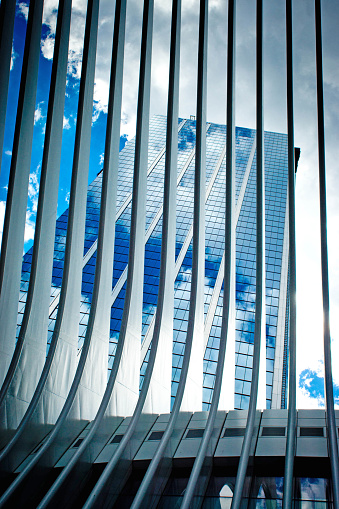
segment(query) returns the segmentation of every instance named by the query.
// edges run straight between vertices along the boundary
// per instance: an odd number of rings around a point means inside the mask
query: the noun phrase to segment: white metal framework
[[[296,408],[296,277],[295,254],[295,168],[293,90],[292,0],[286,0],[286,56],[288,148],[288,233],[284,245],[284,298],[289,277],[289,322],[288,413],[258,413],[265,400],[265,199],[263,81],[263,1],[257,0],[257,132],[237,202],[235,198],[235,90],[236,0],[228,1],[227,92],[227,141],[206,191],[206,117],[208,0],[200,0],[197,83],[196,144],[187,161],[185,169],[195,157],[194,204],[193,224],[175,264],[176,190],[182,176],[177,177],[177,166],[181,0],[172,1],[172,16],[166,143],[158,157],[165,155],[165,177],[163,201],[156,217],[163,216],[159,294],[156,314],[142,345],[140,339],[144,268],[145,219],[152,56],[153,0],[144,0],[133,185],[133,191],[120,210],[119,215],[132,202],[128,265],[112,293],[116,204],[126,16],[126,0],[116,0],[98,240],[83,258],[83,249],[99,8],[99,0],[88,0],[63,276],[60,295],[50,304],[50,285],[52,269],[72,0],[59,0],[58,14],[30,282],[22,325],[17,343],[16,326],[37,85],[43,0],[30,1],[0,260],[0,413],[2,432],[0,458],[2,488],[0,507],[21,503],[25,496],[40,508],[69,504],[83,477],[89,474],[96,463],[104,464],[81,503],[86,507],[113,507],[151,430],[162,433],[150,457],[145,452],[144,475],[131,506],[135,508],[156,506],[173,467],[176,451],[182,446],[195,418],[205,422],[199,443],[191,458],[187,487],[181,501],[181,508],[199,507],[216,458],[236,458],[236,480],[232,488],[232,509],[241,508],[250,457],[272,455],[259,453],[266,419],[282,419],[288,435],[281,441],[284,475],[283,508],[292,508],[296,456],[303,456],[301,426]],[[241,414],[220,412],[226,408],[232,409],[235,345],[235,232],[252,162],[256,157],[256,294],[253,369],[249,409]],[[331,471],[333,507],[339,509],[339,470],[337,434],[334,407],[329,318],[329,288],[326,229],[325,141],[322,68],[321,1],[315,0],[318,125],[326,406],[325,425]],[[205,204],[224,157],[226,161],[225,251],[204,327]],[[177,394],[171,411],[171,386],[174,280],[192,239],[193,245],[192,276],[187,337]],[[213,396],[208,416],[201,411],[201,399],[204,350],[223,281],[222,329]],[[14,0],[0,1],[0,149],[3,144],[15,10]],[[86,335],[79,359],[77,355],[82,269],[91,254],[96,253],[94,289]],[[125,283],[126,289],[121,330],[112,369],[107,383],[107,367],[111,305]],[[232,447],[223,434],[234,418],[244,433],[238,453],[219,455],[219,448]],[[46,339],[49,314],[57,309],[57,317],[51,344],[46,359]],[[279,406],[282,365],[274,376],[275,404]],[[139,387],[140,364],[149,349],[149,357],[141,391]],[[146,232],[146,240],[156,226],[154,221]],[[283,336],[281,332],[279,345],[281,358]],[[254,436],[259,440],[253,453]],[[75,439],[81,441],[72,452]],[[282,310],[280,328],[284,327]]]

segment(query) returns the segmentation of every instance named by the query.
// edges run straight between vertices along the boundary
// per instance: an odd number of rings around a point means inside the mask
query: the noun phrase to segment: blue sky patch
[[[320,405],[324,407],[324,377],[320,375],[317,371],[307,368],[302,371],[299,376],[299,387],[304,390],[307,396],[314,398],[318,400]],[[339,385],[333,384],[335,404],[339,404]]]

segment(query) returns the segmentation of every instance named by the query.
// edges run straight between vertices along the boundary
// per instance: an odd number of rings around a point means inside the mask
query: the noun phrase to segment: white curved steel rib
[[[177,128],[178,108],[178,81],[179,63],[174,61],[176,68],[175,83],[170,83],[167,129],[167,141],[165,174],[163,235],[159,297],[159,304],[157,312],[157,321],[149,364],[150,368],[146,374],[145,379],[134,414],[116,453],[110,462],[110,465],[117,463],[123,452],[138,422],[150,386],[152,367],[156,361],[155,356],[160,354],[157,346],[162,327],[164,324],[166,336],[162,339],[168,340],[168,329],[171,312],[168,310],[173,309],[173,300],[175,229],[175,211],[176,193],[178,126]],[[109,402],[110,392],[107,391],[107,397],[104,396],[102,404],[87,436],[48,493],[38,508],[46,507],[49,502],[84,454],[101,422]],[[167,397],[170,402],[170,385]],[[170,382],[171,370],[171,365],[168,376]],[[160,352],[163,356],[165,352]]]
[[[15,345],[17,312],[21,273],[27,198],[31,157],[35,107],[40,49],[40,39],[42,20],[43,0],[32,0],[30,3],[20,86],[10,172],[5,216],[2,240],[0,264],[0,321],[1,325],[0,336],[0,383],[2,384],[13,354]]]
[[[235,139],[234,104],[234,79],[235,49],[235,0],[229,0],[228,9],[228,36],[227,59],[227,113],[226,154],[226,201],[225,224],[225,269],[223,310],[221,335],[214,389],[209,413],[205,429],[184,496],[181,508],[188,509],[192,501],[202,466],[205,459],[208,446],[216,418],[220,395],[222,390],[224,363],[227,356],[226,349],[229,334],[234,334],[234,313],[235,291],[235,232],[233,227],[234,205]]]
[[[189,326],[183,363],[178,389],[169,423],[148,471],[133,503],[133,507],[139,507],[143,500],[150,482],[153,477],[165,451],[182,404],[190,362],[192,362],[191,352],[195,328],[197,315],[203,318],[203,286],[199,285],[201,281],[201,270],[204,270],[204,236],[200,229],[204,230],[203,212],[206,196],[204,189],[204,176],[205,138],[204,126],[206,121],[205,115],[206,97],[206,56],[207,34],[207,2],[201,2],[200,7],[199,54],[199,66],[200,78],[203,71],[204,80],[198,80],[197,107],[197,148],[196,171],[196,181],[194,201],[194,217],[195,233],[193,238],[192,291],[191,289]],[[201,313],[195,313],[200,301],[201,307]],[[201,403],[201,396],[202,382],[200,388],[200,405]],[[203,352],[201,347],[201,361]]]
[[[178,416],[184,388],[186,381],[186,375],[182,374],[180,378],[177,393],[168,425],[150,464],[132,504],[131,508],[136,509],[146,504],[146,497],[150,496],[149,492],[151,483],[153,483],[160,465],[166,453],[166,449]],[[207,343],[212,323],[208,318],[211,313],[213,317],[219,296],[224,276],[224,265],[225,253],[224,253],[220,266],[215,286],[215,290],[212,296],[207,316],[205,320],[204,333],[204,351]],[[234,216],[234,224],[233,228],[235,229],[240,212],[254,156],[256,145],[254,137],[253,144],[239,194]],[[190,347],[192,340],[192,336],[186,343],[182,369],[182,373],[187,373],[187,368],[190,357]],[[225,149],[222,152],[223,158],[226,152]],[[165,476],[161,470],[162,480]],[[159,485],[159,495],[161,492],[161,485]],[[220,166],[218,161],[217,165],[219,170]],[[216,299],[213,298],[215,292]],[[234,355],[232,361],[234,365]],[[168,457],[172,458],[171,453]],[[153,497],[156,494],[152,493]]]
[[[332,487],[334,508],[339,509],[339,472],[338,439],[334,404],[332,366],[330,324],[329,282],[328,267],[327,230],[326,182],[325,147],[324,106],[323,72],[322,55],[322,27],[321,4],[321,0],[315,0],[315,21],[316,43],[316,68],[317,90],[318,148],[319,168],[320,221],[321,237],[321,258],[322,280],[323,320],[324,348],[325,381],[326,413],[329,453],[331,469]]]
[[[12,45],[14,26],[16,0],[2,0],[0,7],[0,119],[2,119],[0,123],[0,154],[2,154],[4,137],[8,92],[10,69],[11,65]],[[1,157],[0,159],[0,174],[1,172]]]
[[[71,12],[71,0],[60,0],[58,13],[51,81],[39,191],[39,197],[29,286],[23,319],[16,347],[0,395],[0,422],[8,428],[15,431],[28,407],[37,385],[46,357],[46,341],[48,324],[50,287],[52,275],[55,225],[57,210],[58,189],[63,125],[63,117],[65,94]]]
[[[204,269],[204,210],[206,195],[204,173],[205,169],[206,139],[205,129],[206,121],[206,76],[207,18],[207,2],[201,2],[199,38],[199,78],[203,75],[204,79],[198,80],[197,107],[197,138],[194,207],[194,224],[195,232],[193,237],[192,290],[191,288],[190,308],[189,327],[185,352],[186,359],[181,377],[184,377],[186,382],[193,338],[197,325],[201,325],[197,319],[197,315],[203,320],[203,278],[201,274]],[[106,483],[111,472],[116,465],[119,457],[131,436],[133,430],[131,429],[130,434],[126,433],[117,449],[116,453],[110,461],[87,502],[84,507],[88,508],[99,503],[96,499]],[[142,394],[151,379],[152,373],[152,365],[155,360],[157,333],[157,320],[155,330],[155,336],[153,336],[151,351],[143,387]],[[179,383],[181,391],[175,401],[176,411],[174,407],[170,419],[174,425],[173,416],[177,414],[182,403],[186,383]],[[143,393],[138,402],[141,412],[143,404]],[[170,437],[170,423],[164,435]],[[201,308],[199,313],[195,312],[199,304]],[[200,402],[201,400],[202,380],[201,379],[200,392]],[[201,363],[203,354],[201,341],[201,349]],[[194,373],[193,374],[195,384],[197,381]],[[204,338],[201,333],[201,340]]]
[[[92,303],[88,328],[92,328],[92,335],[95,340],[96,333],[95,328],[102,327],[103,322],[106,336],[106,343],[108,343],[110,323],[110,314],[111,306],[110,302],[111,286],[110,282],[113,271],[114,243],[115,223],[108,219],[115,213],[116,203],[117,181],[119,158],[119,139],[121,112],[124,47],[126,16],[126,0],[116,3],[114,35],[113,41],[107,127],[103,175],[102,196],[100,211],[100,221],[98,243],[97,262],[95,274],[95,286],[93,294],[95,299]],[[67,477],[74,467],[92,438],[100,423],[105,410],[101,405],[86,438],[43,499],[39,505],[39,508],[47,507],[64,482]],[[91,456],[95,454],[92,445]]]
[[[107,466],[96,487],[93,491],[86,504],[85,507],[90,507],[96,504],[100,503],[97,498],[105,485],[111,472],[116,465],[118,460],[127,444],[128,441],[133,431],[132,426],[130,426],[129,433],[126,432],[115,454]],[[156,357],[157,324],[156,322],[155,331],[155,335],[153,338],[151,352],[143,387],[136,411],[133,417],[137,418],[137,411],[141,412],[144,403],[143,402],[152,374],[152,366]],[[196,173],[199,173],[199,193],[195,192],[195,219],[199,224],[201,217],[200,212],[201,202],[204,206],[205,197],[202,190],[204,187],[204,179],[201,179],[200,173],[204,168],[201,164],[201,159],[199,156],[196,165]],[[197,129],[197,139],[205,137],[205,122],[201,122],[202,116],[201,111],[198,109],[199,113],[199,119]],[[203,103],[203,87],[198,97],[198,105],[201,107]],[[157,316],[161,317],[157,310]],[[199,252],[196,249],[196,256]],[[195,296],[196,299],[196,293],[192,292]],[[200,198],[202,194],[203,199]],[[202,249],[203,257],[204,253]],[[161,312],[161,307],[159,309]]]
[[[147,403],[147,397],[151,400],[155,391],[159,395],[159,387],[152,388],[152,383],[158,386],[159,380],[153,380],[154,373],[159,376],[158,371],[167,363],[167,372],[168,383],[162,387],[162,397],[168,400],[167,408],[170,402],[171,362],[171,357],[166,350],[170,349],[171,355],[172,333],[172,322],[174,271],[175,227],[176,219],[175,210],[177,174],[177,126],[178,104],[179,43],[180,31],[180,11],[174,8],[173,14],[169,93],[168,110],[167,139],[165,174],[163,236],[161,262],[161,270],[158,302],[155,325],[150,356],[143,385],[137,405],[130,423],[118,448],[106,467],[96,486],[85,505],[87,507],[103,503],[105,485],[113,469],[118,466],[120,473],[114,479],[124,477],[133,455],[130,450],[126,451],[126,446],[132,447],[131,438],[138,424],[142,412],[154,411],[152,400]],[[110,494],[110,505],[114,500],[117,494]],[[123,454],[124,456],[123,465],[117,465]],[[162,342],[168,343],[162,346]]]
[[[177,125],[178,121],[179,97],[180,45],[181,13],[181,0],[174,0],[172,6],[171,47],[170,52],[169,83],[168,98],[166,148],[164,188],[162,234],[159,286],[159,290],[151,352],[142,390],[145,394],[140,394],[140,400],[144,399],[144,404],[140,408],[140,412],[153,414],[170,412],[171,392],[173,330],[174,287],[175,275],[176,209],[177,177],[178,133]]]
[[[150,94],[150,79],[153,24],[153,0],[145,0],[144,5],[142,35],[137,120],[136,145],[134,167],[133,194],[129,256],[127,285],[122,322],[116,354],[107,387],[95,420],[98,425],[105,414],[116,415],[120,412],[128,414],[135,407],[138,392],[140,335],[141,323],[143,275],[144,267],[144,244],[147,168],[148,137]],[[110,473],[108,464],[100,478],[100,485],[95,487],[90,496],[93,502],[105,483],[106,478]],[[134,371],[130,374],[127,360],[131,360]],[[118,448],[123,445],[121,441]],[[120,392],[116,390],[118,385]],[[85,505],[92,502],[87,501]]]
[[[206,175],[206,134],[205,130],[206,122],[207,96],[207,51],[208,29],[208,0],[201,0],[199,11],[199,30],[197,84],[196,138],[195,176],[194,185],[193,247],[192,262],[191,294],[186,341],[192,336],[192,342],[185,386],[181,404],[181,411],[201,410],[202,402],[203,368],[204,295],[205,269],[205,209],[206,193],[205,189]],[[220,157],[217,166],[207,189],[209,194],[222,162]]]
[[[132,208],[127,283],[123,314],[118,344],[113,366],[105,394],[111,391],[110,396],[109,415],[129,415],[133,412],[138,398],[139,388],[139,359],[143,289],[145,226],[148,144],[150,92],[150,78],[151,56],[153,24],[153,1],[145,0],[144,7],[140,64],[139,93],[138,102],[136,140],[134,169]]]
[[[95,63],[97,36],[99,0],[90,0],[88,4],[86,23],[82,73],[80,85],[78,113],[74,154],[71,191],[62,289],[62,293],[52,342],[43,372],[29,408],[17,433],[22,433],[27,422],[33,414],[46,421],[48,416],[44,415],[43,409],[52,407],[53,414],[59,414],[59,408],[53,408],[51,401],[57,390],[59,407],[67,399],[53,429],[39,450],[28,463],[0,499],[0,508],[6,503],[52,444],[59,432],[70,410],[79,386],[82,374],[87,358],[89,340],[85,344],[71,388],[67,387],[67,383],[63,382],[64,372],[59,369],[59,363],[68,361],[68,366],[72,362],[75,369],[78,331],[82,268],[81,264],[85,224],[85,219],[90,138],[92,113]],[[11,441],[4,452],[6,455],[11,449]],[[75,370],[70,370],[69,379],[70,382]],[[73,433],[77,434],[77,427],[74,423]],[[52,461],[53,453],[48,460]],[[78,426],[82,426],[79,420]]]
[[[292,507],[293,495],[293,480],[294,460],[296,444],[296,430],[297,422],[296,399],[296,252],[295,229],[295,166],[294,143],[294,120],[293,97],[293,43],[292,20],[292,0],[286,0],[286,49],[287,93],[287,124],[288,146],[288,221],[289,243],[289,355],[288,378],[288,414],[286,448],[286,455],[284,473],[283,508],[288,509]]]
[[[264,169],[264,133],[263,110],[263,0],[257,0],[256,27],[256,85],[257,107],[256,121],[257,125],[256,194],[256,293],[253,359],[252,376],[249,406],[245,434],[243,441],[232,502],[231,509],[237,509],[241,508],[242,495],[247,469],[256,415],[257,404],[266,407],[266,390],[261,399],[262,386],[265,390],[266,382],[266,325],[265,302],[265,192]]]

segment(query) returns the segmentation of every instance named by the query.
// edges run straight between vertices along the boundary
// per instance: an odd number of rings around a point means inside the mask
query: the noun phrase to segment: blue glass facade
[[[236,200],[240,209],[236,230],[236,333],[235,408],[248,408],[252,367],[255,304],[256,168],[255,152],[252,161],[255,130],[236,128]],[[266,224],[266,373],[267,407],[271,407],[282,263],[287,190],[287,135],[267,132],[265,136]],[[192,262],[192,234],[194,178],[195,121],[179,119],[176,252],[176,270],[173,333],[172,400],[176,393],[183,359],[188,321]],[[140,385],[145,373],[149,353],[148,334],[155,314],[159,282],[166,129],[166,117],[154,116],[150,123],[147,192],[146,233],[143,308],[141,338],[146,354],[140,370]],[[224,251],[225,191],[226,159],[219,160],[226,145],[226,126],[207,123],[206,140],[206,182],[205,311],[207,315],[212,299]],[[120,329],[124,300],[128,258],[134,154],[134,140],[130,140],[120,153],[117,205],[116,223],[110,343],[108,369],[112,367]],[[93,287],[96,255],[95,246],[98,233],[102,176],[100,172],[88,188],[82,288],[81,317],[79,327],[79,350],[82,346],[87,324]],[[213,390],[221,328],[223,290],[222,285],[216,301],[212,324],[208,333],[204,358],[203,409],[209,408]],[[57,297],[61,285],[68,213],[67,209],[57,220],[55,243],[49,328],[47,342],[51,340],[57,311]],[[32,249],[24,255],[18,318],[18,331],[21,323],[28,286]],[[247,182],[245,192],[239,192]]]

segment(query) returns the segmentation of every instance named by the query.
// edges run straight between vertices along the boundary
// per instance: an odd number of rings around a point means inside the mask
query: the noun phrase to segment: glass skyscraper
[[[288,232],[286,226],[287,178],[287,135],[265,132],[266,300],[266,408],[285,408],[286,358],[288,343],[287,289],[288,281]],[[235,184],[236,216],[236,337],[234,404],[235,409],[248,409],[251,382],[255,312],[256,172],[256,130],[236,127],[236,180]],[[204,336],[205,342],[202,410],[209,410],[214,384],[221,329],[223,289],[224,224],[225,220],[226,126],[207,123],[206,128],[206,198],[205,288],[204,301],[205,321]],[[174,304],[172,375],[172,401],[176,395],[184,352],[188,321],[192,263],[192,235],[195,155],[195,120],[178,120],[177,206],[176,229],[176,272]],[[149,355],[156,307],[159,282],[163,198],[166,132],[166,116],[154,116],[150,124],[149,135],[143,312],[141,337],[140,386],[143,382]],[[108,370],[112,368],[120,330],[126,286],[130,229],[135,139],[127,143],[120,153],[116,217],[110,220],[116,221],[110,340]],[[79,351],[83,345],[92,297],[99,221],[102,171],[88,187],[83,266],[81,316],[79,327]],[[54,329],[62,277],[68,213],[67,209],[57,220],[56,229],[48,338],[49,343]],[[18,332],[22,318],[27,294],[33,247],[24,255],[18,319]]]

